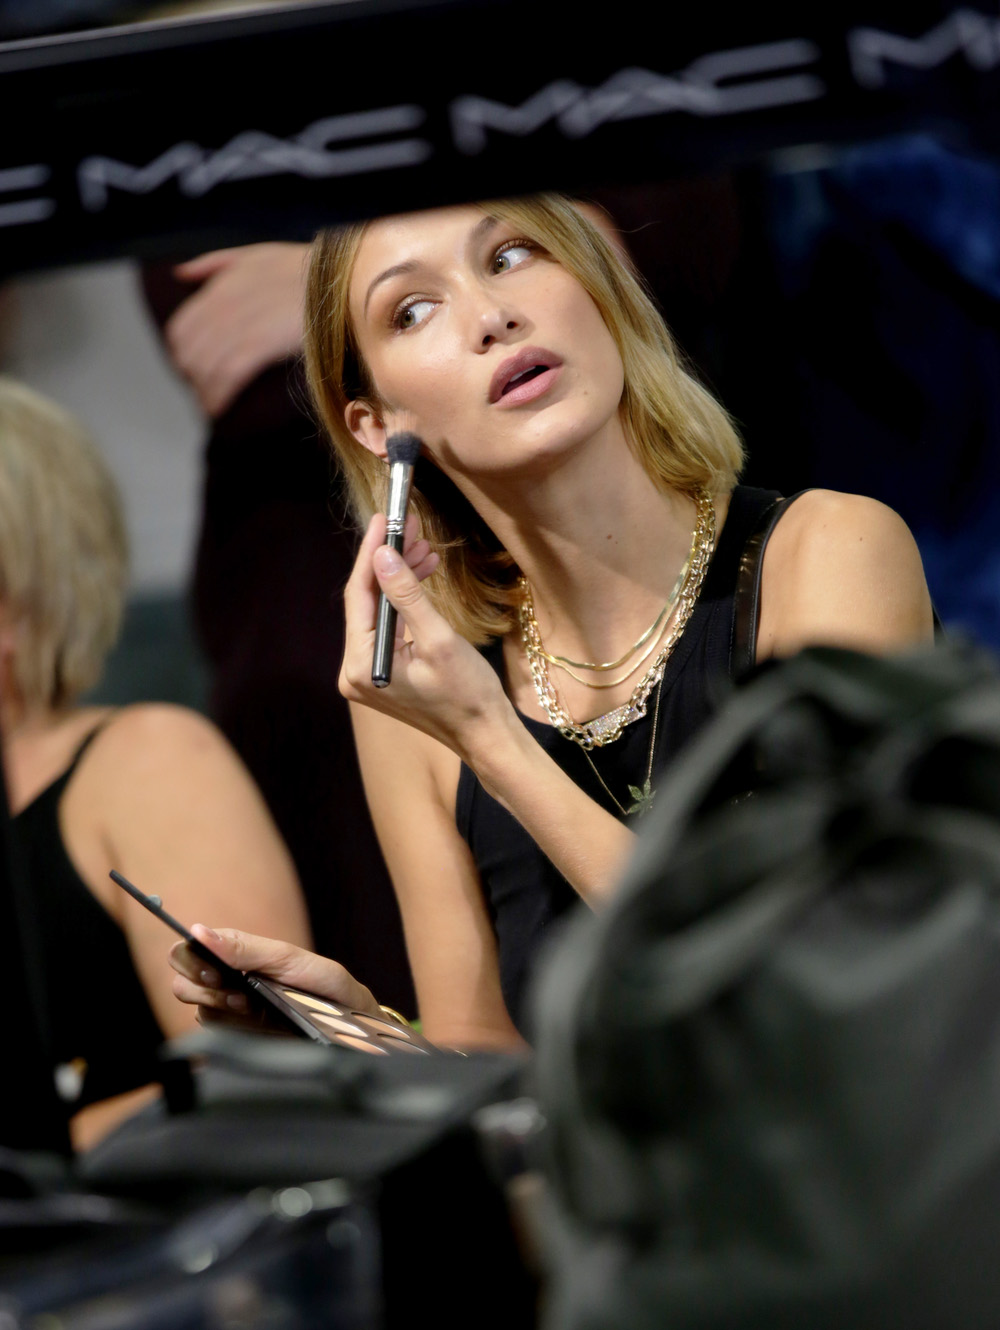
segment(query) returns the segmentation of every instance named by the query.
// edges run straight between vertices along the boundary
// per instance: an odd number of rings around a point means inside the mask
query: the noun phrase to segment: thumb
[[[175,265],[173,269],[174,274],[178,279],[188,281],[203,281],[221,271],[232,264],[238,251],[234,249],[222,249],[205,253]]]
[[[300,950],[289,944],[273,939],[256,936],[234,929],[215,930],[201,923],[192,925],[191,933],[222,961],[240,971],[247,971],[265,968],[273,972],[290,963],[293,954]]]

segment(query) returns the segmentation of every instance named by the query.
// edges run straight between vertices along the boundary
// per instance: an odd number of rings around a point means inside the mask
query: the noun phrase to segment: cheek
[[[395,406],[412,411],[417,415],[422,430],[430,434],[446,432],[447,422],[457,419],[466,396],[455,389],[459,379],[459,367],[452,352],[433,338],[421,338],[421,346],[400,347],[398,352],[382,357],[377,370],[373,369],[377,386],[384,399]]]

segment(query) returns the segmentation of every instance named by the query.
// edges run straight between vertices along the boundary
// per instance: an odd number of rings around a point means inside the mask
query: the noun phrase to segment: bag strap
[[[788,507],[807,490],[802,490],[789,497],[779,497],[762,513],[755,528],[747,540],[740,558],[734,602],[730,657],[730,678],[737,678],[755,665],[760,608],[763,557],[769,540],[775,526]]]

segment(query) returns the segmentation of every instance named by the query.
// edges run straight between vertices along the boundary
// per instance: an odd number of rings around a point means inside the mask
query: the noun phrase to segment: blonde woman
[[[312,390],[367,530],[346,595],[347,643],[340,686],[354,705],[355,729],[370,805],[399,898],[425,1032],[441,1044],[463,1047],[513,1047],[524,1034],[523,998],[538,948],[555,918],[580,900],[596,909],[618,879],[663,769],[717,706],[739,632],[749,635],[748,660],[784,655],[819,641],[888,652],[931,638],[932,612],[915,543],[896,514],[864,498],[812,491],[778,512],[774,494],[738,487],[741,445],[725,412],[687,372],[659,315],[619,252],[582,211],[564,198],[545,197],[379,219],[317,239],[307,305],[307,360]],[[344,999],[374,1002],[338,967],[268,941],[230,932],[204,936],[236,965],[267,969]],[[423,441],[406,557],[385,546],[386,438],[404,414]],[[376,690],[370,680],[376,602],[381,588],[400,612],[391,686]],[[232,1002],[179,948],[177,995],[217,1010]],[[757,597],[738,594],[741,563],[749,567],[771,520]]]
[[[100,676],[104,657],[116,638],[126,581],[126,538],[118,496],[101,456],[77,422],[58,406],[10,379],[0,378],[0,717],[4,770],[20,862],[36,908],[54,1056],[77,1144],[83,1146],[149,1095],[158,1043],[189,1028],[193,1017],[172,999],[166,959],[173,935],[108,879],[115,867],[185,920],[209,912],[307,944],[310,936],[293,864],[260,797],[239,760],[213,726],[195,712],[168,704],[139,704],[120,709],[80,705],[78,699]],[[113,982],[94,983],[97,969]]]

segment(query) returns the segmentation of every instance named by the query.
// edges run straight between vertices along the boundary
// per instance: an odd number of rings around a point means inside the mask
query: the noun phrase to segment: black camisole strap
[[[744,546],[739,565],[733,611],[733,628],[730,659],[730,677],[737,678],[754,666],[759,624],[763,560],[768,542],[778,521],[794,501],[807,491],[803,490],[789,497],[779,497],[761,514],[757,524]]]

